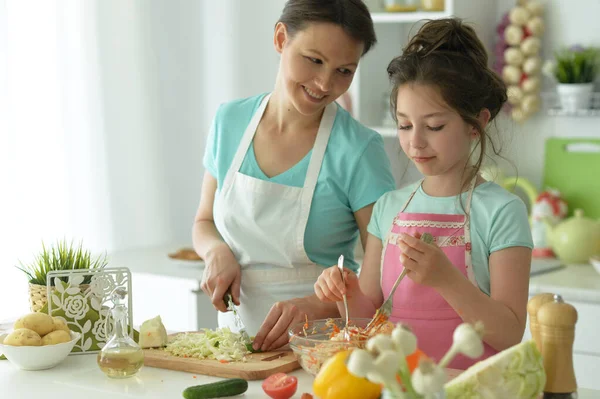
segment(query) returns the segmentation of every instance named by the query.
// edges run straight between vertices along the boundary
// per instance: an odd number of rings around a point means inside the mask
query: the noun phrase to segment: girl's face
[[[461,174],[469,158],[472,141],[478,137],[478,132],[474,127],[464,122],[460,115],[446,104],[435,86],[416,84],[405,84],[399,87],[397,101],[398,137],[403,150],[415,164],[419,171],[426,176],[437,176]]]
[[[321,111],[328,105],[348,90],[353,78],[364,47],[362,43],[353,39],[337,25],[328,23],[311,23],[303,30],[290,37],[285,25],[280,23],[276,26],[274,40],[275,48],[281,54],[280,77],[287,98],[298,112],[304,115],[311,115]]]

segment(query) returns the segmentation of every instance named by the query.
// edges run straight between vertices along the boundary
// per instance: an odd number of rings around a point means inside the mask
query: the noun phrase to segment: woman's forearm
[[[192,234],[194,248],[198,255],[204,259],[208,259],[208,254],[214,249],[223,245],[228,246],[223,240],[216,227],[213,221],[205,220],[197,220],[194,222]]]
[[[482,321],[485,330],[484,341],[496,350],[500,351],[521,342],[525,326],[525,320],[520,320],[514,312],[507,306],[483,293],[457,270],[451,277],[451,282],[438,289],[439,293],[452,307],[464,321],[469,322]]]

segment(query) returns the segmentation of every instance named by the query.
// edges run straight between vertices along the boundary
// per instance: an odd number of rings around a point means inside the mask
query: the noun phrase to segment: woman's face
[[[468,161],[473,140],[478,137],[477,131],[463,120],[459,114],[445,103],[436,88],[428,85],[414,84],[403,84],[398,90],[396,113],[398,124],[398,136],[402,149],[411,159],[422,174],[426,176],[442,176],[460,174]]]
[[[291,37],[284,24],[280,23],[276,26],[274,41],[276,50],[281,54],[280,75],[286,96],[298,112],[304,115],[311,115],[321,111],[328,105],[348,90],[353,78],[364,48],[363,43],[357,41],[344,32],[342,28],[334,24],[328,23],[312,23]]]

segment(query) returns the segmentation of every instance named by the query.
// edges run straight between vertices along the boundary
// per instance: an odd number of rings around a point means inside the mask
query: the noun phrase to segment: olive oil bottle
[[[97,362],[101,370],[110,378],[128,378],[136,375],[143,366],[144,357],[143,350],[128,334],[128,325],[127,308],[125,305],[125,300],[127,292],[124,288],[118,287],[112,295],[112,300],[114,305],[112,312],[113,327],[112,332],[113,334],[110,339],[98,354]]]

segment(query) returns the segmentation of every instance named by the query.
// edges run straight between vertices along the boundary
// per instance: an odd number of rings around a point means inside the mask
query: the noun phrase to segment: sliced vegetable
[[[473,399],[496,397],[494,398],[511,398],[532,399],[537,398],[544,388],[546,380],[542,358],[533,339],[516,345],[477,363],[446,384],[445,389],[447,399],[456,399],[460,398]]]
[[[426,354],[421,350],[417,348],[411,355],[407,356],[406,357],[407,364],[410,372],[411,373],[417,368],[419,363],[420,359],[426,359],[428,358]]]
[[[295,393],[299,382],[295,376],[289,376],[284,373],[277,373],[270,376],[263,381],[262,386],[263,391],[270,397],[274,399],[290,399]]]
[[[220,328],[222,329],[212,330],[206,329],[199,333],[185,333],[177,335],[173,342],[168,344],[165,350],[176,356],[185,357],[190,357],[202,359],[211,359],[231,361],[244,361],[245,357],[248,353],[245,343],[240,334],[234,333],[228,328]]]
[[[246,380],[238,378],[234,378],[212,383],[188,387],[183,392],[183,397],[186,399],[208,399],[213,398],[234,396],[242,394],[246,392],[248,388],[248,383]]]
[[[350,355],[350,351],[345,350],[338,353],[327,360],[322,366],[313,383],[313,392],[321,399],[378,399],[381,393],[381,386],[371,382],[365,378],[356,376],[350,373],[346,365],[346,361]]]

